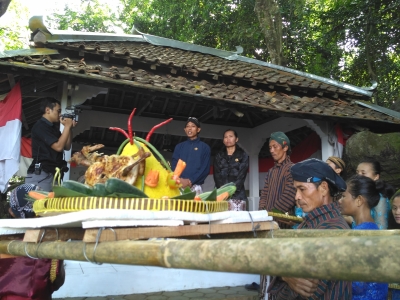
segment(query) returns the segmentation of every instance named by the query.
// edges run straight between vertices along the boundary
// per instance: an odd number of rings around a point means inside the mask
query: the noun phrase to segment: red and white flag
[[[21,84],[17,83],[2,102],[0,100],[0,145],[1,143],[0,152],[0,191],[5,192],[8,186],[8,182],[11,178],[19,169],[19,164],[21,140],[21,136],[22,124],[21,119],[22,103],[22,99],[20,85]]]
[[[15,174],[16,176],[25,177],[27,176],[27,171],[33,160],[32,155],[32,145],[31,147],[32,142],[31,138],[22,137],[21,140],[21,150],[20,154],[21,154],[20,158],[19,169],[17,173]]]

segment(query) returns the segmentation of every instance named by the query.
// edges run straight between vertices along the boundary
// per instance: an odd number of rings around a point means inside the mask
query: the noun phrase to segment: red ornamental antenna
[[[121,128],[113,127],[108,128],[111,130],[117,131],[125,135],[126,138],[130,140],[130,143],[132,146],[133,142],[133,132],[131,122],[133,117],[136,110],[136,108],[134,108],[128,119],[128,133],[122,129]]]
[[[149,142],[152,134],[153,134],[155,130],[172,121],[174,119],[172,118],[169,119],[156,125],[151,129],[146,137],[146,141]]]
[[[128,128],[130,143],[132,146],[133,142],[133,132],[131,122],[133,117],[136,110],[136,108],[134,108],[128,120]]]
[[[123,136],[124,134],[126,138],[129,139],[129,136],[123,129],[115,127],[109,127],[110,131],[111,130],[117,131],[123,134]]]

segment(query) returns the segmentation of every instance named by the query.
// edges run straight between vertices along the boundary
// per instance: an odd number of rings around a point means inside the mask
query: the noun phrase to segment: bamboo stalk
[[[295,229],[293,230],[287,229],[283,230],[276,230],[267,232],[266,234],[268,238],[302,238],[333,237],[360,236],[358,237],[379,236],[391,236],[400,235],[400,230],[331,230],[309,229]]]
[[[138,265],[161,266],[159,267],[190,269],[274,275],[308,278],[386,282],[398,282],[400,271],[400,256],[396,254],[400,246],[400,237],[396,236],[385,237],[347,237],[323,238],[267,239],[205,240],[196,241],[184,240],[150,241],[130,241],[108,242],[99,243],[93,256],[94,243],[86,244],[86,254],[91,261],[94,257],[97,262]],[[25,247],[29,255],[44,258],[50,258],[86,261],[83,251],[86,243],[80,242],[44,242],[40,245],[18,241],[0,241],[0,253],[22,256],[26,256]]]

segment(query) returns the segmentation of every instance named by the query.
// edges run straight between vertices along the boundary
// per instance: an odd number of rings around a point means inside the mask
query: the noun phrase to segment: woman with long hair
[[[244,183],[247,175],[249,164],[249,158],[247,154],[237,143],[239,139],[236,130],[229,129],[224,132],[223,139],[224,148],[219,152],[217,154],[214,160],[214,179],[216,187],[218,188],[229,182],[234,182],[236,186],[236,191],[229,202],[229,210],[246,210],[246,202],[247,198]]]
[[[339,202],[339,207],[342,214],[348,215],[354,218],[356,225],[353,229],[356,230],[378,230],[379,228],[375,222],[371,215],[371,210],[380,202],[380,193],[382,193],[382,186],[365,176],[356,175],[347,180],[347,188]],[[352,282],[352,300],[386,300],[388,295],[388,283],[364,282]]]
[[[388,217],[390,209],[390,204],[389,200],[394,193],[394,188],[380,179],[381,169],[381,165],[377,160],[373,159],[364,159],[358,164],[356,173],[359,175],[368,177],[375,181],[381,192],[380,195],[380,200],[378,204],[371,211],[371,215],[376,223],[379,227],[379,229],[388,229]]]

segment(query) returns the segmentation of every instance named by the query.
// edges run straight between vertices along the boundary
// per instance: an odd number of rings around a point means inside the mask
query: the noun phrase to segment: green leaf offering
[[[216,201],[217,197],[217,190],[215,187],[214,190],[203,200],[208,201]]]
[[[170,199],[185,200],[193,200],[196,195],[196,192],[195,191],[193,192],[189,189],[190,192],[184,193],[184,194],[173,197]]]
[[[82,193],[80,193],[75,191],[64,187],[58,186],[53,186],[53,190],[55,195],[54,197],[56,198],[65,197],[91,197],[87,195]]]
[[[187,187],[183,190],[183,194],[186,194],[192,192],[190,188],[191,187]]]

